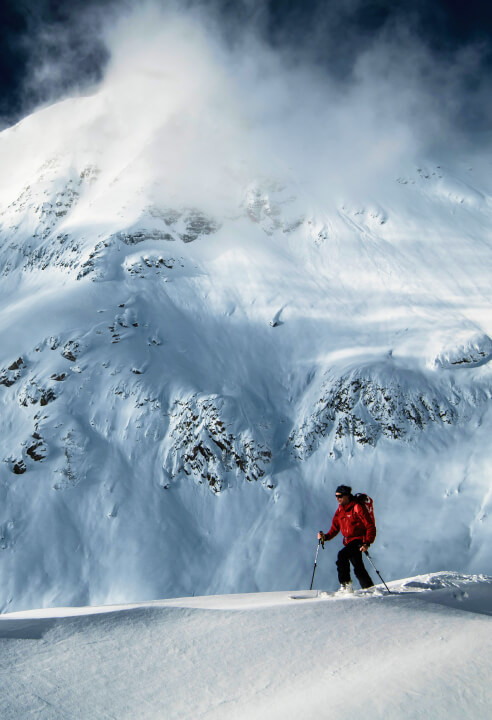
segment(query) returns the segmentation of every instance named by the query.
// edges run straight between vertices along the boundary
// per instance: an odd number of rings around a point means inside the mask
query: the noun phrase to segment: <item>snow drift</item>
[[[62,715],[97,718],[223,718],[295,718],[309,716],[340,718],[363,711],[367,718],[418,718],[453,719],[490,716],[492,697],[490,688],[492,615],[492,578],[463,576],[453,573],[439,573],[390,583],[393,595],[359,593],[356,597],[315,597],[302,601],[291,601],[287,592],[188,598],[117,607],[57,609],[16,613],[0,616],[0,641],[4,666],[1,676],[0,712],[5,720],[35,713],[39,718],[54,718]]]

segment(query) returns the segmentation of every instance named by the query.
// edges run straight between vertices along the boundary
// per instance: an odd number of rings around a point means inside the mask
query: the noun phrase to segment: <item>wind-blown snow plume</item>
[[[304,189],[324,203],[334,197],[365,196],[443,139],[443,127],[452,132],[448,119],[453,117],[450,106],[459,104],[456,98],[461,79],[473,65],[470,53],[447,68],[397,24],[379,33],[372,43],[361,43],[360,53],[351,58],[351,71],[342,78],[330,73],[330,66],[315,63],[313,47],[295,52],[288,40],[273,50],[261,36],[261,13],[252,16],[257,20],[239,28],[229,18],[227,24],[215,5],[147,2],[133,6],[111,6],[106,18],[99,8],[100,35],[109,57],[98,91],[104,104],[104,120],[89,126],[75,141],[99,149],[102,164],[113,167],[115,159],[142,154],[148,181],[165,182],[167,190],[189,203],[223,204],[224,196],[236,192],[251,177],[294,177]],[[52,57],[38,60],[37,83],[49,83],[63,74],[64,55],[54,62]],[[337,45],[332,28],[337,25],[337,15],[332,16],[324,37],[313,37],[312,46]],[[64,128],[52,127],[55,142],[60,141],[60,132],[73,143],[73,126],[69,121]],[[87,19],[80,30],[86,33]]]

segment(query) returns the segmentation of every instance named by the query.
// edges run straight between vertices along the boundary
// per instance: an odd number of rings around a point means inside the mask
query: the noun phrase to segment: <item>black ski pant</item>
[[[374,584],[365,567],[363,561],[363,553],[359,550],[363,543],[361,540],[354,540],[346,545],[338,554],[338,558],[336,563],[338,572],[338,577],[341,584],[349,583],[351,579],[350,570],[350,562],[353,565],[355,574],[362,588],[368,588],[373,586]]]

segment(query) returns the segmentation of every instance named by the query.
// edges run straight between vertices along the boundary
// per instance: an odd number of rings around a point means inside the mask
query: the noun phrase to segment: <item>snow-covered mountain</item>
[[[222,136],[208,158],[206,143],[187,127],[186,116],[162,107],[143,114],[135,92],[132,100],[109,84],[93,95],[70,99],[40,111],[0,134],[0,401],[1,405],[0,526],[0,608],[9,610],[36,606],[104,603],[211,593],[269,591],[308,584],[319,528],[327,529],[335,508],[334,489],[341,481],[374,497],[379,532],[374,551],[387,578],[451,568],[461,572],[492,572],[491,542],[492,318],[492,192],[489,161],[408,163],[399,174],[388,174],[372,192],[366,185],[363,200],[322,196],[280,164],[268,174],[240,156],[216,153],[231,140]],[[321,555],[317,578],[320,587],[335,587],[334,542]],[[207,128],[207,139],[220,131]]]

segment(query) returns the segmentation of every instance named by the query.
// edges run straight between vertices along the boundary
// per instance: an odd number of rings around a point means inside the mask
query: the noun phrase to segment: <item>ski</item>
[[[289,598],[293,600],[299,600],[314,599],[318,598],[319,593],[317,592],[319,591],[310,591],[309,595],[306,593],[302,594],[290,595]]]
[[[289,596],[289,599],[296,600],[306,600],[330,598],[338,598],[342,599],[355,598],[386,597],[384,596],[395,594],[394,592],[386,592],[379,588],[366,590],[362,589],[356,589],[351,592],[329,591],[316,591],[316,593],[307,594],[307,591],[303,594],[295,594]]]
[[[288,599],[296,600],[300,600],[315,599],[319,596],[298,595],[293,595],[288,597],[290,598]]]

